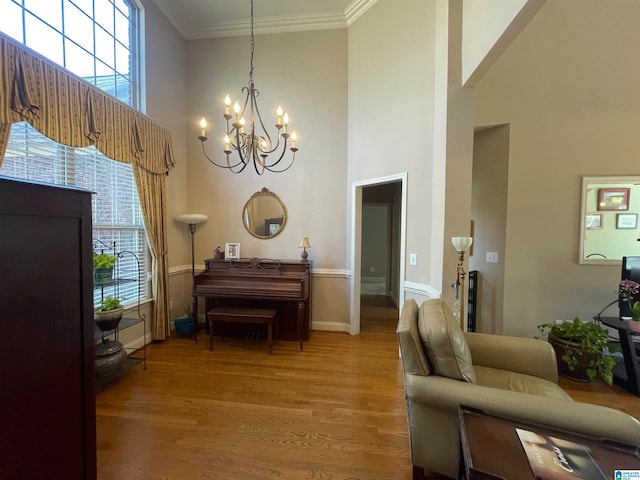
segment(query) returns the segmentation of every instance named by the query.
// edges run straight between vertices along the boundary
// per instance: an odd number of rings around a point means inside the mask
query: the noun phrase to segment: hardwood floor
[[[301,353],[296,342],[280,342],[269,357],[265,340],[225,339],[216,342],[214,351],[209,352],[207,335],[203,333],[196,345],[187,336],[148,346],[148,369],[137,368],[97,395],[98,476],[100,480],[274,479],[353,480],[407,480],[411,478],[401,365],[395,333],[398,312],[386,303],[368,301],[362,305],[362,333],[354,337],[345,333],[314,332]],[[585,384],[563,381],[563,385],[575,399],[612,406],[636,415],[640,412],[640,399],[616,387],[612,388],[600,383]]]

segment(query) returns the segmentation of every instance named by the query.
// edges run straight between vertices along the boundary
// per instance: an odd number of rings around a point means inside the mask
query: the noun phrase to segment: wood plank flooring
[[[99,480],[190,480],[194,479],[255,480],[357,480],[407,480],[411,478],[401,364],[395,334],[397,311],[385,302],[366,301],[362,307],[362,333],[357,336],[333,332],[314,332],[301,353],[296,342],[281,342],[274,347],[272,357],[267,354],[266,340],[229,339],[216,341],[214,351],[208,351],[208,336],[203,333],[195,345],[187,336],[148,346],[148,369],[137,368],[97,395],[98,476]],[[640,399],[616,387],[612,388],[600,383],[586,384],[564,381],[563,385],[575,399],[619,408],[637,416],[640,411]]]

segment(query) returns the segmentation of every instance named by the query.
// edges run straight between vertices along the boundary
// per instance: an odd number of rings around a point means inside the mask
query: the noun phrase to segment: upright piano
[[[198,326],[198,297],[205,297],[205,313],[216,307],[243,307],[272,308],[278,310],[278,338],[282,340],[293,340],[301,342],[309,339],[311,328],[311,273],[312,261],[304,260],[287,260],[248,258],[236,260],[205,259],[205,270],[194,277],[193,300],[194,342],[197,342]],[[225,325],[216,326],[216,331],[224,331]]]

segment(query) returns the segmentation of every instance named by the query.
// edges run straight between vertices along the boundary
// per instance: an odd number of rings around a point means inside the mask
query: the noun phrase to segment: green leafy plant
[[[113,310],[123,307],[122,306],[121,300],[110,295],[101,300],[95,308],[94,311],[101,312]]]
[[[93,268],[110,268],[114,266],[117,260],[116,256],[103,253],[93,255]]]
[[[570,371],[574,371],[579,362],[581,357],[587,353],[593,354],[593,359],[588,363],[586,372],[590,380],[599,376],[611,386],[613,379],[613,374],[612,370],[617,360],[611,354],[608,347],[608,331],[593,322],[583,322],[577,317],[573,320],[557,321],[553,323],[545,323],[538,325],[538,329],[542,335],[548,334],[574,344],[580,348],[567,348],[560,359],[565,362]]]

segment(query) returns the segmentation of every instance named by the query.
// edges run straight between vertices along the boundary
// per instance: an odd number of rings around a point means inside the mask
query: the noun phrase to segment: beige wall
[[[172,320],[182,315],[185,295],[190,291],[190,282],[185,286],[185,275],[174,272],[176,266],[190,265],[190,242],[186,226],[170,220],[187,211],[186,184],[187,164],[186,149],[186,95],[188,83],[186,72],[186,42],[176,31],[151,0],[142,0],[144,11],[144,57],[146,88],[146,113],[157,123],[171,132],[176,164],[167,179],[167,196],[169,200],[167,204],[168,224],[168,248],[169,264],[172,269],[169,288],[170,300],[174,301],[174,308],[170,313]],[[151,309],[148,309],[147,330],[151,325]]]
[[[556,319],[579,317],[586,320],[615,298],[620,267],[577,265],[580,196],[580,181],[582,176],[638,174],[640,97],[637,93],[640,64],[637,59],[637,46],[640,42],[637,20],[640,16],[640,3],[634,0],[603,2],[596,0],[549,0],[523,32],[481,81],[476,90],[476,121],[477,125],[510,123],[510,151],[505,263],[504,333],[527,336],[536,334],[536,324]],[[637,254],[637,244],[628,253]]]
[[[298,245],[303,235],[310,238],[309,258],[314,261],[313,328],[345,330],[348,320],[347,303],[342,300],[349,277],[345,272],[347,128],[347,30],[326,31],[263,35],[256,35],[254,82],[260,92],[259,107],[266,125],[275,132],[275,109],[279,104],[289,112],[291,124],[299,137],[296,161],[286,174],[266,173],[260,177],[250,168],[237,175],[212,165],[202,154],[197,123],[203,114],[209,121],[207,149],[219,162],[223,163],[221,139],[224,135],[223,100],[227,93],[238,99],[249,75],[249,37],[220,38],[188,42],[187,78],[188,82],[187,148],[188,162],[186,199],[189,212],[205,213],[209,218],[196,233],[196,264],[212,257],[215,246],[239,241],[241,257],[298,259],[300,254]],[[247,232],[242,223],[242,208],[251,195],[264,187],[277,194],[286,206],[288,217],[286,227],[277,237],[267,240],[256,239]]]
[[[381,0],[363,17],[349,29],[349,155],[348,184],[408,172],[407,252],[417,253],[418,266],[406,266],[406,279],[427,285],[433,282],[429,274],[430,264],[429,245],[431,214],[434,207],[428,182],[433,163],[434,19],[434,8],[431,3],[418,0],[403,0],[399,1]]]
[[[474,232],[473,255],[469,256],[469,270],[477,270],[479,274],[478,282],[476,330],[485,333],[502,333],[503,308],[505,236],[507,215],[509,144],[509,127],[504,125],[477,132],[474,137],[473,173],[471,217],[474,222]],[[494,252],[498,254],[498,263],[487,263],[486,252]]]
[[[201,154],[197,123],[202,115],[208,117],[208,150],[220,161],[220,140],[223,135],[222,100],[226,93],[237,98],[248,79],[249,49],[248,36],[184,42],[150,0],[146,0],[147,96],[148,114],[173,133],[177,165],[168,178],[169,260],[171,271],[170,296],[176,306],[171,318],[180,316],[190,291],[190,237],[187,227],[173,220],[181,213],[205,213],[210,219],[199,226],[195,238],[196,269],[201,267],[217,245],[240,241],[242,256],[299,258],[298,241],[303,235],[311,238],[310,258],[314,260],[314,327],[350,331],[350,281],[360,266],[352,266],[352,184],[389,176],[397,178],[407,171],[406,253],[417,253],[418,266],[405,264],[404,289],[414,297],[436,295],[455,278],[455,256],[448,237],[466,233],[470,212],[472,114],[470,90],[461,87],[462,1],[381,0],[347,30],[263,35],[256,36],[255,79],[264,118],[270,125],[276,105],[284,105],[300,138],[296,164],[284,175],[266,173],[261,177],[250,171],[237,176],[211,165]],[[245,231],[240,218],[245,200],[265,186],[278,195],[287,207],[288,223],[281,235],[271,240],[258,240]]]
[[[513,40],[547,0],[462,0],[463,6],[463,27],[464,31],[462,49],[462,83],[468,86],[473,86],[486,72],[497,58],[503,53]]]

